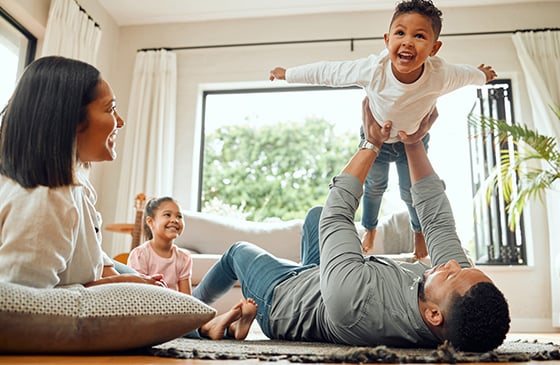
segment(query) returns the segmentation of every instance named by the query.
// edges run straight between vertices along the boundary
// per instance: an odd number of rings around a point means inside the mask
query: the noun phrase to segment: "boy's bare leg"
[[[240,303],[241,303],[241,317],[237,320],[229,325],[228,331],[228,335],[238,340],[242,340],[246,338],[248,334],[252,324],[257,314],[258,304],[251,298],[246,299],[242,299]]]
[[[428,256],[427,248],[424,236],[422,232],[414,232],[414,257],[417,261],[418,260],[422,259]]]
[[[200,327],[199,331],[202,336],[214,340],[219,340],[223,338],[225,332],[229,327],[232,323],[238,320],[242,317],[242,309],[243,303],[241,302],[234,306],[228,311],[222,314],[215,317]]]
[[[362,250],[364,254],[368,254],[367,253],[372,251],[373,250],[374,240],[376,232],[376,231],[377,230],[374,229],[370,230],[366,230],[366,233],[363,238],[362,243]]]

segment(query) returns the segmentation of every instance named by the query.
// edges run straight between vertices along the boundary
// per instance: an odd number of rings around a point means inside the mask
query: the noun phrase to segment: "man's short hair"
[[[502,293],[493,283],[483,282],[472,286],[463,296],[457,295],[452,299],[449,311],[445,317],[447,333],[447,338],[455,348],[463,351],[484,352],[493,350],[502,344],[509,329],[510,319],[507,301]]]

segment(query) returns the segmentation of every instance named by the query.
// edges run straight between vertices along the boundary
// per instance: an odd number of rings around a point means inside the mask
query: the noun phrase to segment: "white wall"
[[[125,120],[136,51],[141,48],[265,42],[299,40],[381,36],[388,27],[390,12],[367,12],[236,20],[117,28],[114,21],[107,16],[96,0],[80,0],[80,4],[102,25],[103,33],[99,67],[110,82],[117,96],[119,109]],[[178,85],[176,166],[174,195],[181,200],[186,208],[193,208],[195,204],[200,129],[199,110],[201,90],[209,84],[240,83],[250,82],[269,86],[268,71],[276,65],[289,66],[324,59],[347,59],[361,57],[378,50],[383,46],[381,41],[355,42],[353,53],[348,43],[329,43],[178,51]],[[551,327],[551,303],[548,228],[540,223],[528,228],[531,263],[530,267],[482,267],[504,292],[510,303],[513,331],[560,331]],[[443,33],[482,32],[531,28],[558,27],[559,2],[546,2],[527,5],[513,5],[465,8],[442,8],[444,15]],[[444,44],[440,54],[450,62],[476,64],[484,63],[492,65],[500,75],[513,78],[517,119],[530,123],[530,107],[527,102],[524,79],[509,34],[460,37],[442,37]],[[127,199],[132,206],[134,197],[117,197],[119,170],[127,168],[118,161],[95,166],[93,177],[99,195],[98,208],[103,214],[105,223],[122,222],[127,217],[114,217],[116,199]],[[129,242],[128,237],[104,232],[105,248],[112,254],[111,242]],[[534,222],[547,222],[541,205],[536,203],[528,213]],[[127,124],[121,136],[134,126],[134,120],[127,120]],[[24,4],[39,4],[28,0]],[[0,4],[14,1],[0,0]]]

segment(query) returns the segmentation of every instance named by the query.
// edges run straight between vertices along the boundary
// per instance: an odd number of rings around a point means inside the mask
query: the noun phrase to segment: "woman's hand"
[[[398,131],[398,137],[401,142],[405,144],[413,144],[421,141],[431,128],[435,121],[439,115],[437,108],[434,108],[431,114],[425,116],[421,122],[419,127],[415,133],[408,135],[403,131]]]
[[[126,282],[135,283],[140,283],[154,285],[163,287],[167,287],[167,284],[164,280],[162,274],[149,275],[137,274],[120,274],[118,275],[113,275],[105,277],[99,280],[88,283],[83,286],[87,287],[110,283]]]
[[[372,114],[369,105],[369,100],[366,96],[362,103],[362,109],[363,129],[364,135],[367,140],[375,145],[379,148],[381,148],[382,144],[389,138],[391,129],[392,123],[391,121],[387,121],[380,127],[379,123],[375,119]]]

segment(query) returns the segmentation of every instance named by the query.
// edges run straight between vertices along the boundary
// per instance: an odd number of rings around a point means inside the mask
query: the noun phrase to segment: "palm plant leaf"
[[[502,149],[500,153],[500,162],[491,172],[479,191],[485,191],[488,202],[494,193],[496,186],[500,188],[509,216],[509,222],[510,229],[514,230],[524,208],[529,200],[542,199],[542,192],[551,186],[554,181],[560,178],[560,153],[558,149],[557,140],[553,137],[545,136],[536,131],[520,125],[510,125],[506,121],[489,118],[482,116],[476,116],[471,113],[469,117],[469,123],[483,134],[484,138],[494,138],[496,143],[501,143],[509,140],[518,147],[514,150]],[[560,107],[553,110],[560,121]]]

